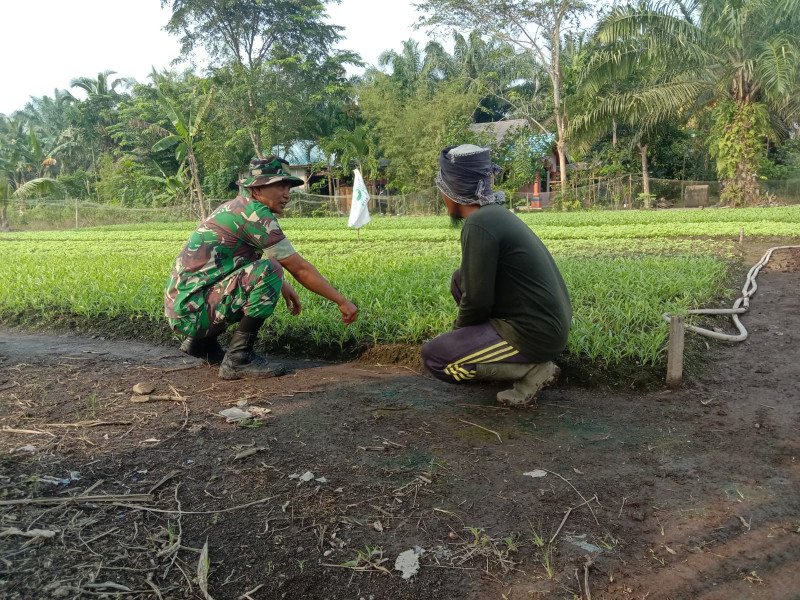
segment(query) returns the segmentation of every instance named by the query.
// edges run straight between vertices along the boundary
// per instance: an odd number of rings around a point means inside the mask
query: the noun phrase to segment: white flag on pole
[[[368,209],[368,204],[370,197],[360,171],[355,168],[354,175],[353,196],[352,196],[350,213],[348,223],[349,227],[358,229],[370,221],[370,217]]]

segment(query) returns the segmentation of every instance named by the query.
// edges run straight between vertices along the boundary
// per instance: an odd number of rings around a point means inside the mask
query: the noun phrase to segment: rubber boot
[[[254,353],[253,349],[259,331],[265,320],[244,316],[240,322],[236,331],[232,337],[226,354],[221,364],[219,372],[220,378],[228,380],[247,378],[264,378],[280,376],[286,373],[285,365],[278,363],[269,363],[266,358]]]
[[[552,362],[547,362],[536,364],[506,363],[480,363],[475,366],[477,371],[475,381],[514,381],[513,388],[499,392],[496,400],[501,404],[514,407],[526,407],[533,403],[538,395],[542,390],[556,382],[560,374],[560,368]]]
[[[216,336],[203,338],[189,337],[184,340],[179,349],[183,352],[189,355],[203,360],[212,365],[219,364],[223,361],[225,351],[218,343]]]

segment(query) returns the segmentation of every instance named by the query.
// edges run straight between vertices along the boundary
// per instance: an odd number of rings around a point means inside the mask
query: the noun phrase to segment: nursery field
[[[456,312],[447,281],[459,260],[458,234],[445,218],[377,218],[356,238],[343,219],[284,219],[281,224],[297,249],[361,306],[359,322],[345,329],[338,321],[336,308],[301,292],[305,311],[294,319],[280,306],[264,339],[291,371],[276,379],[219,380],[218,369],[178,352],[177,343],[149,344],[172,337],[161,315],[162,286],[194,224],[159,224],[0,235],[0,597],[13,600],[97,597],[118,598],[504,600],[796,600],[800,584],[800,465],[798,460],[800,329],[800,250],[779,250],[763,270],[745,322],[751,337],[737,345],[687,335],[687,378],[677,391],[662,388],[667,333],[660,313],[700,306],[729,306],[748,268],[771,246],[800,244],[800,208],[623,213],[529,214],[522,216],[549,246],[566,278],[575,308],[569,351],[558,360],[567,375],[523,411],[496,405],[496,384],[447,385],[417,368],[418,343],[450,327]],[[237,405],[253,418],[229,423],[219,412]],[[146,403],[137,392],[143,385],[154,391]],[[314,360],[317,356],[359,359],[351,362]],[[584,374],[593,385],[570,385]]]
[[[659,316],[665,311],[678,312],[729,299],[738,283],[738,239],[742,228],[748,238],[800,236],[800,207],[720,210],[694,210],[525,214],[521,216],[544,241],[556,259],[569,288],[575,310],[569,346],[570,360],[581,366],[633,368],[663,364],[668,328]],[[298,250],[361,308],[359,321],[348,329],[339,324],[337,311],[330,304],[300,288],[304,314],[294,318],[281,306],[263,334],[268,349],[338,359],[375,344],[418,344],[450,328],[457,311],[449,295],[449,276],[459,263],[459,231],[450,227],[446,217],[377,218],[362,230],[359,243],[343,218],[282,219],[283,228]],[[46,324],[67,318],[78,329],[92,324],[95,331],[134,333],[142,338],[163,339],[170,336],[162,317],[162,291],[173,262],[194,227],[189,223],[164,223],[0,235],[3,259],[0,269],[0,319],[11,323]]]

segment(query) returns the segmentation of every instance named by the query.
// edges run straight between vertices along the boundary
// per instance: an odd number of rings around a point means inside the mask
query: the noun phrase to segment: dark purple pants
[[[436,337],[423,345],[421,351],[422,360],[426,367],[436,378],[449,383],[459,383],[473,379],[476,373],[476,364],[481,363],[503,362],[518,363],[529,363],[530,361],[504,341],[488,321],[487,322],[454,330]],[[455,270],[451,282],[451,292],[457,304],[460,303],[462,293],[460,285],[460,270]]]

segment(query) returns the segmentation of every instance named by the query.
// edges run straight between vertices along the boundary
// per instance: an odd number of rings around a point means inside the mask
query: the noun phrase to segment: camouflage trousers
[[[256,318],[267,319],[273,312],[281,295],[282,279],[282,268],[279,263],[264,259],[251,263],[232,273],[220,281],[188,298],[181,312],[189,311],[187,315],[176,318],[168,318],[170,327],[175,331],[193,337],[207,337],[219,335],[232,323],[236,323],[245,315]]]

